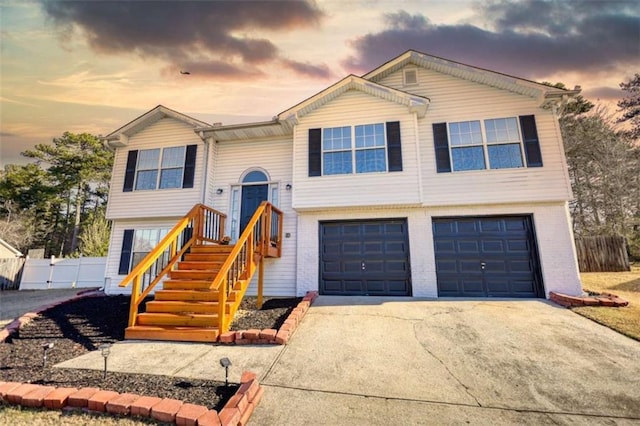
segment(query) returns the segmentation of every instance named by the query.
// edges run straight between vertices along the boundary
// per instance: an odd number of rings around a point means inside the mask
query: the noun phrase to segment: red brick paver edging
[[[9,404],[52,409],[62,409],[66,407],[123,415],[145,417],[186,426],[207,426],[211,425],[234,426],[245,426],[263,394],[264,390],[259,383],[255,373],[243,372],[241,379],[241,384],[236,392],[219,412],[200,405],[186,403],[179,400],[108,391],[92,388],[84,388],[79,390],[72,388],[57,388],[49,386],[0,381],[0,399]]]
[[[626,306],[630,303],[614,294],[608,293],[601,293],[591,296],[571,296],[555,292],[549,292],[550,300],[560,305],[567,307],[590,306],[622,307]]]
[[[261,330],[257,329],[253,329],[237,331],[231,331],[221,334],[218,339],[218,342],[224,344],[249,345],[264,344],[276,344],[283,345],[288,343],[288,341],[309,309],[311,305],[318,295],[318,291],[311,291],[306,293],[301,302],[292,311],[279,329],[267,329]]]

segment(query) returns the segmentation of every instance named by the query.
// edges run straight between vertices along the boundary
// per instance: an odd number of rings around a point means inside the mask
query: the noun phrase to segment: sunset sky
[[[19,153],[38,143],[48,143],[65,131],[107,134],[155,106],[161,104],[204,121],[228,124],[268,119],[351,73],[361,75],[409,49],[537,81],[564,82],[569,88],[580,84],[587,99],[614,102],[622,96],[618,85],[640,70],[640,1],[543,0],[435,1],[302,1],[298,2],[144,1],[48,1],[0,0],[0,165],[24,162]]]

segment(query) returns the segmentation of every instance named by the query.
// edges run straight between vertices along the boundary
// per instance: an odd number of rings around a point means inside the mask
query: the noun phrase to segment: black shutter
[[[130,266],[132,249],[134,233],[134,229],[125,229],[124,232],[123,241],[120,260],[119,267],[119,275],[128,275]]]
[[[132,150],[128,152],[127,162],[125,172],[123,192],[129,192],[133,191],[137,159],[138,150]]]
[[[322,131],[319,127],[315,129],[309,129],[308,152],[308,177],[321,176],[322,172],[321,168],[322,162],[322,152],[321,139]]]
[[[403,171],[402,162],[401,137],[400,130],[400,122],[396,121],[394,122],[386,122],[387,140],[388,168],[389,172]]]
[[[197,145],[187,145],[186,150],[185,163],[183,177],[183,183],[182,188],[194,188],[194,180],[195,170],[197,151]]]
[[[451,172],[451,166],[449,149],[447,127],[447,123],[433,123],[432,125],[434,137],[434,142],[437,172],[440,173],[447,172]]]
[[[540,147],[535,119],[534,115],[519,116],[522,133],[527,165],[529,167],[542,167],[543,165]]]

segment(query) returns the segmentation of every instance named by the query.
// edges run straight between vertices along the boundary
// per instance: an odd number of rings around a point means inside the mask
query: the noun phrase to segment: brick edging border
[[[292,311],[279,329],[263,329],[265,330],[254,329],[235,331],[231,331],[223,333],[218,337],[218,343],[232,345],[276,344],[281,345],[286,345],[313,302],[318,296],[318,291],[309,291]]]
[[[565,294],[554,292],[549,292],[550,300],[562,306],[567,307],[592,306],[621,307],[628,306],[629,302],[611,293],[602,293],[592,296],[570,296]]]
[[[240,386],[236,392],[219,412],[201,405],[186,403],[180,400],[147,396],[103,390],[96,388],[72,388],[56,387],[15,382],[0,382],[0,399],[9,404],[27,407],[58,410],[65,409],[77,409],[92,412],[108,413],[113,415],[147,417],[163,422],[170,422],[179,425],[209,426],[220,425],[225,426],[246,425],[264,392],[254,373],[246,371],[242,374]]]
[[[76,295],[64,300],[41,306],[16,318],[5,326],[0,332],[0,343],[4,342],[12,335],[20,329],[32,321],[32,319],[46,311],[53,308],[66,303],[86,298],[106,296],[104,292],[99,290],[96,288],[92,288],[79,291]]]

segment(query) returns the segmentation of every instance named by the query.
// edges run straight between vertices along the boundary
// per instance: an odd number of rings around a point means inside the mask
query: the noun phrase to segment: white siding
[[[407,107],[356,91],[351,90],[301,119],[295,130],[294,137],[294,182],[295,191],[293,205],[295,209],[329,208],[353,206],[398,205],[420,204],[416,136],[415,115],[409,113]],[[402,144],[403,172],[371,173],[308,177],[308,130],[312,128],[324,128],[389,122],[387,121],[400,121]]]
[[[193,128],[177,120],[165,117],[131,137],[127,147],[117,149],[115,154],[107,214],[107,219],[142,218],[180,216],[187,213],[193,206],[202,201],[203,175],[203,163],[205,152],[204,142],[194,133]],[[137,150],[189,145],[198,144],[194,182],[194,187],[186,189],[169,189],[123,192],[123,188],[127,157],[129,150]]]
[[[118,275],[124,232],[127,229],[146,229],[173,228],[180,217],[143,220],[114,220],[112,226],[109,249],[106,266],[105,277],[105,292],[108,294],[131,294],[131,284],[125,288],[120,288],[119,285],[126,275]],[[161,285],[155,288],[160,289]]]
[[[571,189],[566,168],[560,134],[553,113],[538,107],[540,101],[524,96],[428,70],[419,68],[419,86],[402,87],[402,70],[382,79],[381,84],[430,98],[431,102],[425,118],[418,120],[423,186],[423,197],[425,205],[468,205],[480,203],[563,201],[571,199]],[[531,168],[471,171],[447,173],[436,173],[432,123],[510,117],[535,114],[544,167]]]
[[[265,266],[264,294],[271,296],[291,296],[295,291],[296,240],[297,228],[297,215],[291,207],[291,195],[298,189],[294,186],[291,191],[286,191],[286,185],[292,182],[292,143],[290,139],[268,139],[266,140],[218,142],[215,148],[216,152],[213,169],[213,182],[209,189],[213,198],[212,207],[230,216],[231,187],[240,183],[242,177],[247,170],[257,168],[266,171],[272,183],[278,183],[279,199],[279,207],[283,212],[284,216],[283,229],[284,236],[282,254],[282,258],[266,259]],[[248,294],[255,294],[257,277],[248,290]],[[230,217],[228,217],[226,233],[230,234]],[[219,195],[215,193],[218,188],[223,189],[223,193]]]
[[[318,290],[319,276],[319,221],[336,220],[387,218],[408,218],[410,254],[413,297],[437,297],[437,287],[432,228],[432,218],[446,216],[506,215],[517,214],[532,214],[533,218],[546,296],[551,290],[573,295],[581,294],[581,287],[569,217],[566,203],[529,205],[492,205],[419,209],[348,209],[329,212],[302,212],[298,219],[298,261],[296,278],[298,295],[302,295],[307,291]]]

